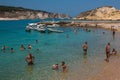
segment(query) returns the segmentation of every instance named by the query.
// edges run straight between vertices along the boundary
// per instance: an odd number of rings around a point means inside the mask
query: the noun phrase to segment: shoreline
[[[117,31],[120,31],[120,22],[118,21],[85,21],[81,22],[70,22],[72,23],[68,25],[70,25],[79,27],[83,27],[87,28],[91,27],[96,28],[102,28],[106,29],[113,30],[113,29]]]
[[[4,21],[11,20],[19,20],[21,19],[13,18],[0,18],[0,21]]]
[[[113,29],[117,31],[120,31],[120,21],[106,21],[108,20],[104,21],[100,20],[102,21],[76,21],[70,20],[72,21],[62,21],[58,23],[60,26],[69,26],[76,27],[80,27],[91,28],[89,27],[98,28],[102,28],[106,29],[113,30]],[[0,21],[15,20],[22,20],[24,19],[12,18],[0,18]],[[44,24],[47,24],[51,23],[49,24],[53,24],[55,23],[48,22],[46,23],[45,21]]]

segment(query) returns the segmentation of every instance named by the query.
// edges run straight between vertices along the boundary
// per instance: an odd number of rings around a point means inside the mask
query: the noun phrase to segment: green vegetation
[[[0,12],[6,12],[4,11],[8,12],[19,11],[27,11],[40,12],[49,13],[49,12],[38,10],[34,10],[21,7],[16,7],[8,6],[4,6],[0,5]]]

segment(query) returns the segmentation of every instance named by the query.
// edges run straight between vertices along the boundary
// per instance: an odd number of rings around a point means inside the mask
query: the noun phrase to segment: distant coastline
[[[0,18],[0,20],[6,20],[4,21],[9,20],[20,20],[16,18]]]
[[[71,18],[69,15],[56,13],[49,12],[40,10],[36,10],[30,9],[19,7],[5,6],[0,6],[0,20],[16,20],[31,19],[39,19],[54,18]]]

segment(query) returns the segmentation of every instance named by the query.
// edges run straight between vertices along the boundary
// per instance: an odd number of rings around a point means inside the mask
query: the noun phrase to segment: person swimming
[[[28,49],[32,49],[32,47],[29,43],[28,45]]]
[[[38,49],[36,49],[36,53],[40,53],[40,50]]]
[[[11,53],[14,53],[14,49],[12,47],[10,50]]]
[[[26,58],[26,60],[28,64],[29,65],[33,65],[34,64],[33,59],[34,61],[34,56],[30,53]]]
[[[23,44],[20,46],[20,50],[25,50],[25,48]]]
[[[38,40],[35,40],[36,44],[38,43]]]

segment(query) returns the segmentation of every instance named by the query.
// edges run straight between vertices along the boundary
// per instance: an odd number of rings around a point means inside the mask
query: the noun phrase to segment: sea
[[[29,22],[30,23],[41,22],[44,20],[35,19],[37,20],[18,20],[0,21],[0,48],[5,45],[7,49],[6,48],[6,52],[0,51],[0,80],[89,80],[89,78],[93,77],[97,74],[108,64],[104,59],[106,58],[105,51],[105,47],[109,41],[111,45],[111,52],[114,47],[116,49],[119,54],[120,51],[120,41],[119,43],[120,37],[120,32],[116,32],[115,36],[112,35],[112,31],[106,29],[100,28],[87,28],[90,30],[88,31],[81,27],[59,26],[59,30],[63,30],[63,33],[41,33],[36,31],[26,32],[25,29]],[[34,57],[34,65],[27,65],[26,58],[29,53],[31,53]],[[88,51],[86,57],[83,53],[82,44],[83,46],[84,42],[88,42]],[[61,63],[63,60],[66,64],[68,69],[67,73],[63,73],[62,70]],[[55,64],[59,64],[59,70],[53,70],[51,66]],[[22,51],[20,49],[20,45],[23,44],[26,48],[26,50]],[[27,49],[29,43],[32,47],[31,51]],[[10,50],[12,48],[14,49],[14,53],[11,53]],[[53,19],[51,19],[47,19],[43,21],[49,21]],[[114,58],[110,58],[110,62],[115,59]],[[56,21],[60,21],[60,19],[55,19]],[[77,31],[75,33],[74,29],[75,30]],[[36,40],[38,41],[36,44]],[[39,50],[39,51],[36,50],[40,49]]]

